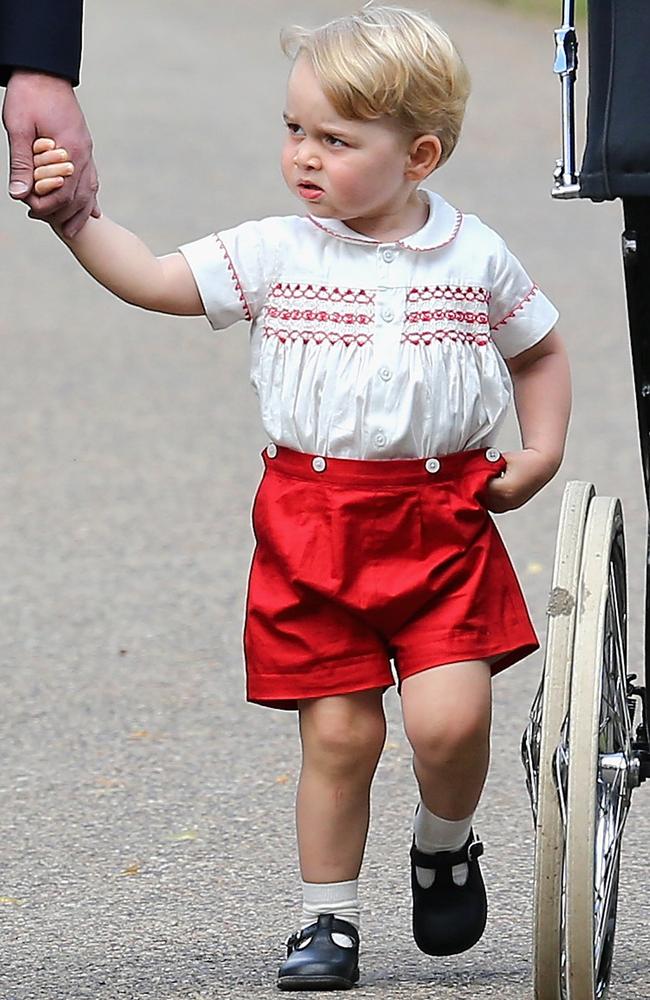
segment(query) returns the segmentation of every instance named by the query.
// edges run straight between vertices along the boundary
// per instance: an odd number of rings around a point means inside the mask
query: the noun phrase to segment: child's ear
[[[419,182],[423,180],[436,169],[442,155],[442,146],[439,137],[430,133],[414,139],[409,149],[405,174],[408,180]]]

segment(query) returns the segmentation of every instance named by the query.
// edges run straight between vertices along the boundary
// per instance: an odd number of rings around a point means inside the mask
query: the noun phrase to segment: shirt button
[[[379,375],[384,381],[388,381],[392,377],[392,373],[389,367],[383,366],[379,371]]]
[[[438,472],[440,468],[440,461],[434,458],[429,458],[425,463],[425,468],[428,473],[434,474]]]
[[[384,447],[386,445],[387,441],[385,434],[382,432],[380,432],[375,435],[374,440],[375,445],[380,448]]]
[[[501,458],[501,454],[499,450],[494,448],[488,448],[485,453],[485,458],[490,462],[497,462]]]
[[[275,443],[272,442],[268,444],[266,450],[268,458],[274,459],[277,455],[277,447]]]
[[[312,461],[312,467],[314,471],[320,473],[324,472],[327,466],[326,460],[321,456],[315,456]]]
[[[396,255],[394,250],[388,248],[383,250],[382,255],[383,259],[386,263],[390,263],[394,261]]]
[[[391,322],[394,318],[395,315],[393,310],[389,307],[385,307],[381,312],[382,318],[387,322]]]

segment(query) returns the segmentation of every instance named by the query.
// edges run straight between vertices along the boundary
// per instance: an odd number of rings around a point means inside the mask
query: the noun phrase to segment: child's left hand
[[[503,457],[507,463],[507,467],[503,475],[492,480],[489,485],[486,496],[486,506],[491,512],[500,513],[515,509],[524,504],[550,481],[559,465],[538,451],[529,448],[520,451],[504,453]]]

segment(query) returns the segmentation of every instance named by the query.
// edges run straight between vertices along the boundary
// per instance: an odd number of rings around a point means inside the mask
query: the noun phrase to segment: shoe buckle
[[[467,856],[469,863],[476,860],[484,854],[484,844],[477,838],[468,845]]]
[[[287,950],[288,956],[294,950],[299,942],[300,938],[299,932],[294,932],[287,938],[285,943]]]

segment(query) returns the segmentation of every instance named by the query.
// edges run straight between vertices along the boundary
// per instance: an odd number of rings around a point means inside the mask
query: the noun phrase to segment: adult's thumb
[[[25,198],[32,191],[33,179],[33,160],[30,141],[26,137],[10,136],[10,171],[8,192],[11,197],[20,200]]]

